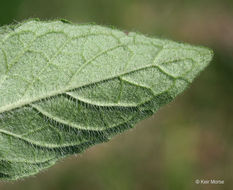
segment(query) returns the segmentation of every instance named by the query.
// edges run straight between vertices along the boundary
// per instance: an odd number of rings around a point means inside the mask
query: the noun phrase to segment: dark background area
[[[213,49],[215,54],[214,58],[210,65],[193,83],[187,90],[170,104],[164,107],[152,117],[138,124],[135,129],[119,135],[107,143],[95,146],[80,155],[70,157],[58,163],[53,167],[33,177],[11,183],[0,182],[0,190],[93,190],[167,190],[233,190],[233,66],[233,0],[227,0],[111,0],[7,0],[1,0],[0,7],[0,25],[8,24],[35,17],[46,20],[64,18],[76,23],[94,22],[101,25],[114,26],[123,30],[136,31],[158,37],[167,38],[199,45],[204,45]],[[224,180],[225,185],[195,185],[195,179],[209,179]]]

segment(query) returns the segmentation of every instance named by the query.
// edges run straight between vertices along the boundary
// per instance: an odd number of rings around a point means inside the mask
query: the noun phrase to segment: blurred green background
[[[215,55],[214,59],[210,65],[194,82],[189,89],[170,104],[161,109],[157,114],[137,125],[135,129],[119,135],[110,142],[93,147],[81,155],[70,157],[34,177],[12,183],[0,182],[0,190],[110,190],[213,190],[233,190],[233,60],[233,0],[227,0],[101,0],[1,0],[0,9],[0,25],[8,24],[30,18],[37,17],[41,19],[51,19],[64,18],[76,23],[94,22],[98,24],[115,26],[120,29],[139,32],[155,36],[207,46],[214,49]],[[211,179],[224,180],[225,185],[195,185],[195,179]]]

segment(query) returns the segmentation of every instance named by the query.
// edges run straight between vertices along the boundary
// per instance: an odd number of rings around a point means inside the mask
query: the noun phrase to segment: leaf
[[[127,34],[114,29],[95,25],[74,25],[60,21],[46,21],[30,20],[17,25],[1,27],[0,32],[0,178],[8,180],[16,179],[35,174],[41,170],[49,167],[59,160],[69,155],[76,154],[95,144],[107,141],[117,134],[131,128],[139,121],[152,115],[163,105],[171,101],[188,86],[199,72],[205,68],[212,58],[212,51],[208,49],[156,38],[151,38],[132,32]]]

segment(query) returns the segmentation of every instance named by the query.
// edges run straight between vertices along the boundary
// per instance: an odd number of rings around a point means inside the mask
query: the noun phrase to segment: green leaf
[[[208,49],[156,38],[151,38],[133,32],[128,34],[114,29],[95,25],[75,25],[60,21],[46,21],[30,20],[17,25],[1,27],[0,32],[0,179],[16,179],[38,173],[42,169],[49,167],[59,160],[69,155],[78,153],[95,144],[107,141],[117,134],[132,127],[139,121],[152,115],[163,105],[171,101],[189,85],[197,74],[206,67],[212,57],[212,51]]]

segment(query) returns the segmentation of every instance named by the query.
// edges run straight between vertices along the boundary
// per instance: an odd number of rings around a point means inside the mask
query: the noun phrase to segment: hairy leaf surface
[[[197,47],[162,39],[151,38],[135,33],[126,33],[110,28],[94,25],[75,25],[58,21],[42,21],[30,20],[17,25],[1,27],[0,32],[0,179],[16,179],[38,173],[42,169],[49,167],[59,160],[69,155],[79,153],[92,145],[107,141],[116,134],[133,127],[137,122],[153,114],[163,105],[171,101],[189,85],[197,74],[206,67],[212,57],[211,50],[201,47]]]

